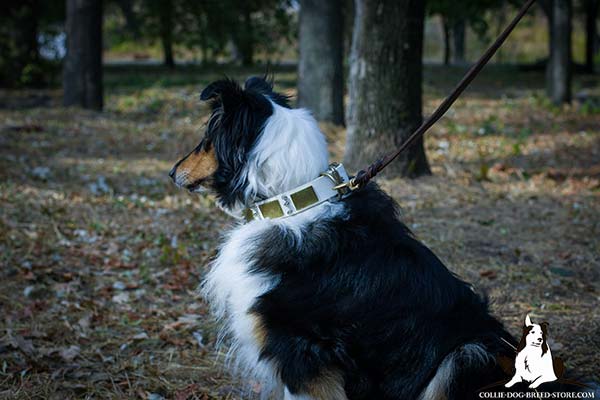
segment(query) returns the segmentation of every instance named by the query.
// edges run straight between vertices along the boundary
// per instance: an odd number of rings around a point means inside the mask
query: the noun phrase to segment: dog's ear
[[[262,77],[258,77],[254,76],[247,79],[244,85],[245,90],[253,91],[257,93],[260,93],[270,98],[274,102],[281,106],[286,108],[290,108],[289,100],[290,100],[289,96],[284,94],[278,93],[273,90],[274,86],[274,82],[272,74],[267,73]]]
[[[533,325],[533,324],[531,320],[529,315],[527,313],[525,320],[525,326],[528,327]]]
[[[217,81],[210,84],[201,92],[200,99],[203,101],[213,101],[213,106],[222,105],[225,111],[226,110],[233,108],[241,103],[244,95],[243,90],[238,83],[230,79],[225,79]]]
[[[262,77],[258,77],[254,76],[249,78],[245,81],[244,88],[247,90],[253,90],[262,93],[267,94],[271,94],[273,89],[273,82],[268,76]]]

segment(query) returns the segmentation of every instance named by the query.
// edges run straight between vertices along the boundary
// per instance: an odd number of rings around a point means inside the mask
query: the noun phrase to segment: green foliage
[[[54,31],[64,14],[64,0],[29,0],[25,1],[13,0],[4,0],[0,5],[0,87],[20,87],[24,86],[37,87],[47,85],[54,76],[55,65],[44,60],[39,56],[40,36]]]
[[[252,63],[256,53],[272,54],[278,50],[282,42],[292,42],[295,30],[291,0],[251,0],[245,1],[233,0],[211,1],[183,0],[131,0],[140,26],[141,36],[146,43],[164,40],[170,41],[172,45],[192,51],[199,51],[203,62],[210,63],[216,60],[219,56],[232,55],[247,65]],[[119,46],[132,41],[132,36],[125,31],[125,21],[120,10],[113,6],[109,11],[105,29],[109,46]]]
[[[523,127],[519,132],[515,141],[512,146],[512,156],[522,156],[522,147],[526,144],[529,137],[533,134],[533,130],[528,127]]]
[[[545,110],[555,115],[559,115],[561,111],[561,107],[553,103],[546,95],[541,92],[537,92],[532,94],[531,99],[532,104]]]
[[[291,0],[234,0],[212,1],[184,0],[107,0],[104,4],[105,21],[104,30],[105,44],[110,48],[121,45],[146,50],[150,44],[166,40],[173,46],[200,51],[203,62],[211,62],[224,55],[233,55],[245,65],[252,64],[256,54],[272,54],[278,50],[283,41],[291,42],[295,31]],[[65,18],[65,0],[7,0],[0,3],[0,87],[36,87],[48,85],[58,79],[59,62],[49,62],[40,55],[40,47],[50,45],[50,40],[63,31]]]
[[[600,101],[597,100],[599,99],[587,99],[580,105],[579,110],[580,114],[587,116],[592,115],[596,115],[600,114]]]
[[[459,135],[461,135],[467,132],[467,126],[460,124],[454,120],[452,119],[448,119],[446,123],[448,131],[448,133],[454,136]]]
[[[184,243],[177,243],[176,238],[169,239],[163,234],[161,234],[156,241],[156,243],[160,249],[160,255],[159,260],[161,264],[166,265],[177,265],[183,260],[189,257],[187,250]]]
[[[497,116],[491,115],[485,119],[481,125],[476,132],[477,135],[482,136],[493,135],[498,133],[500,129],[499,128],[499,121]]]

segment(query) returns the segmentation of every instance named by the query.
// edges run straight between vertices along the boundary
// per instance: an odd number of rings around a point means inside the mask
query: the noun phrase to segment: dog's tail
[[[472,343],[464,345],[447,355],[438,368],[434,376],[421,394],[418,400],[466,399],[465,400],[477,398],[478,386],[482,387],[494,379],[499,380],[504,376],[499,368],[493,355],[488,351],[484,345],[477,343]],[[465,376],[469,376],[472,378],[465,381]]]

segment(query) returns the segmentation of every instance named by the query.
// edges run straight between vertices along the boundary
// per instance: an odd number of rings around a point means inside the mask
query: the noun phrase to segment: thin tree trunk
[[[539,0],[538,3],[542,9],[546,16],[546,17],[550,18],[550,17],[552,13],[552,4],[553,0]]]
[[[133,10],[133,4],[132,0],[118,0],[119,7],[120,7],[122,12],[125,19],[127,29],[131,34],[134,38],[138,39],[140,36],[140,32],[138,20]]]
[[[600,2],[599,0],[586,0],[585,4],[586,22],[586,56],[585,63],[587,72],[592,73],[594,72],[594,59],[596,52],[596,47],[597,27],[596,23]]]
[[[571,101],[571,78],[572,73],[571,56],[571,34],[572,28],[571,23],[572,7],[571,0],[553,0],[552,16],[551,51],[547,75],[549,91],[549,96],[554,104],[558,104],[566,103]]]
[[[161,43],[163,49],[164,65],[171,69],[175,68],[175,64],[173,52],[173,30],[174,24],[173,5],[171,0],[161,0],[160,30]]]
[[[66,7],[67,15],[66,22],[67,44],[67,54],[65,58],[63,79],[64,97],[64,106],[71,106],[75,105],[96,110],[101,110],[103,106],[102,71],[102,0],[67,0]]]
[[[496,19],[496,27],[494,36],[499,37],[502,32],[505,28],[507,24],[507,4],[504,4],[495,11],[496,16],[495,21]],[[501,64],[504,62],[504,53],[502,45],[498,50],[494,58],[495,58],[494,63]]]
[[[464,19],[458,19],[453,25],[452,30],[452,34],[454,49],[453,56],[453,62],[456,64],[461,64],[465,62],[465,42],[466,24]]]
[[[209,64],[209,59],[208,48],[206,44],[202,41],[200,45],[200,49],[201,65],[203,65],[204,66]]]
[[[172,39],[171,35],[167,34],[161,37],[161,41],[163,50],[163,64],[167,67],[172,69],[175,68],[175,64],[173,52],[173,46]]]
[[[349,105],[347,123],[348,129],[345,162],[350,169],[364,168],[376,159],[398,147],[422,123],[422,64],[424,12],[424,3],[420,0],[355,0],[355,24],[351,56],[349,83]],[[386,176],[403,176],[416,177],[430,172],[423,146],[423,141],[419,140],[384,170]]]
[[[553,0],[539,0],[540,7],[541,7],[546,17],[548,29],[548,56],[546,64],[546,85],[546,92],[549,96],[552,91],[551,66],[550,64],[553,50],[554,40],[554,34],[553,11]]]
[[[242,22],[245,28],[243,33],[241,33],[242,36],[239,48],[242,58],[242,64],[245,66],[249,66],[253,65],[254,59],[254,37],[253,26],[251,16],[251,11],[248,5],[245,5],[243,12],[243,17]]]
[[[40,11],[41,5],[38,0],[30,1],[31,7],[20,22],[23,42],[19,47],[23,47],[26,53],[25,57],[29,63],[37,63],[39,60],[39,49],[38,40],[40,16]]]
[[[443,59],[444,65],[449,65],[451,58],[451,48],[450,35],[451,35],[449,23],[445,17],[442,17],[442,22],[443,38],[444,48]]]
[[[319,0],[301,0],[299,39],[300,56],[298,70],[298,106],[310,109],[319,121],[329,121],[339,125],[344,124],[343,97],[343,36],[342,1],[338,0],[323,1]]]

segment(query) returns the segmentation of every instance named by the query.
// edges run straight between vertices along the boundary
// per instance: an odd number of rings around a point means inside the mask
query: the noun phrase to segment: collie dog
[[[209,189],[216,194],[218,206],[241,221],[225,237],[201,288],[231,341],[231,355],[243,375],[260,384],[262,396],[282,396],[286,399],[474,399],[479,388],[506,378],[496,363],[495,355],[515,356],[508,343],[517,343],[489,312],[486,300],[448,269],[400,220],[396,202],[372,183],[348,195],[336,183],[349,180],[341,165],[329,166],[326,140],[308,110],[290,108],[287,97],[273,91],[272,81],[254,76],[242,86],[228,78],[212,83],[201,92],[201,99],[210,102],[212,110],[201,143],[175,165],[170,174],[176,184],[193,192]]]
[[[558,378],[555,372],[551,351],[547,343],[547,323],[533,324],[528,314],[525,320],[522,337],[517,349],[518,353],[515,362],[515,373],[511,380],[504,385],[508,388],[511,387],[517,383],[526,381],[530,383],[529,388],[535,389],[543,383],[556,381]]]

